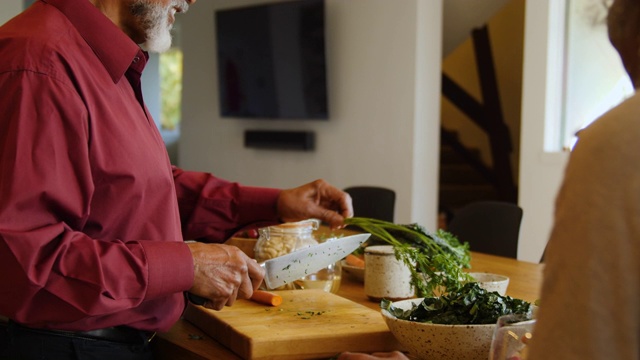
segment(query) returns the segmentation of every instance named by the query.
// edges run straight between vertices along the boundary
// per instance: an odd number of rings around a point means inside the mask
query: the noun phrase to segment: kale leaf
[[[394,307],[392,302],[384,299],[381,303],[381,307],[387,310],[397,318],[409,321],[456,325],[467,324],[495,324],[499,316],[510,314],[525,314],[529,320],[532,316],[532,304],[521,299],[515,299],[508,296],[502,296],[496,292],[490,292],[480,287],[478,283],[468,282],[460,289],[439,297],[432,297],[424,298],[422,302],[407,310]]]

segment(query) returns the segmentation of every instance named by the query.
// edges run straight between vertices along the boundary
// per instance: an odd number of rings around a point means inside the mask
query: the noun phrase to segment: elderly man
[[[40,0],[0,28],[0,243],[0,313],[10,321],[0,327],[0,359],[145,359],[150,358],[149,342],[155,331],[168,330],[184,310],[187,291],[208,300],[205,305],[216,310],[233,304],[237,298],[249,298],[265,276],[261,268],[237,248],[220,244],[237,230],[252,223],[290,221],[316,217],[335,227],[342,226],[345,217],[353,216],[350,196],[320,179],[294,189],[283,190],[242,186],[204,173],[185,171],[170,165],[164,144],[144,103],[139,82],[150,51],[165,51],[171,44],[170,30],[177,13],[186,11],[196,0]],[[202,240],[186,243],[184,239]]]

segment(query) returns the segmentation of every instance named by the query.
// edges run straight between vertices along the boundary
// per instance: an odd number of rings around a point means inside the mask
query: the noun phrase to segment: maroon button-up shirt
[[[0,28],[0,314],[30,326],[71,330],[86,330],[124,324],[144,330],[166,330],[177,320],[184,308],[183,292],[193,285],[193,260],[184,238],[221,242],[239,228],[252,222],[276,220],[275,206],[278,190],[240,186],[205,173],[186,172],[170,165],[162,139],[142,101],[140,76],[146,62],[146,54],[106,17],[87,0],[42,0]]]

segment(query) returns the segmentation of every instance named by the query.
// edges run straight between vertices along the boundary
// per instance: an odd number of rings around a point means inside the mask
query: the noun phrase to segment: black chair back
[[[351,196],[354,210],[354,216],[359,217],[371,218],[390,222],[394,222],[395,198],[395,192],[388,188],[373,186],[356,186],[343,189]]]
[[[462,242],[469,242],[470,250],[479,252],[513,258],[517,258],[518,241],[523,211],[518,205],[512,203],[496,201],[482,201],[469,204],[456,211],[448,225],[448,231],[454,235]]]

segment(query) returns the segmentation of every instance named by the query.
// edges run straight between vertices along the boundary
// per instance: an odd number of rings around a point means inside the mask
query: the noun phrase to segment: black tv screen
[[[220,110],[223,117],[279,119],[328,119],[328,109],[325,54],[325,35],[324,0],[297,0],[221,10],[215,12]]]

